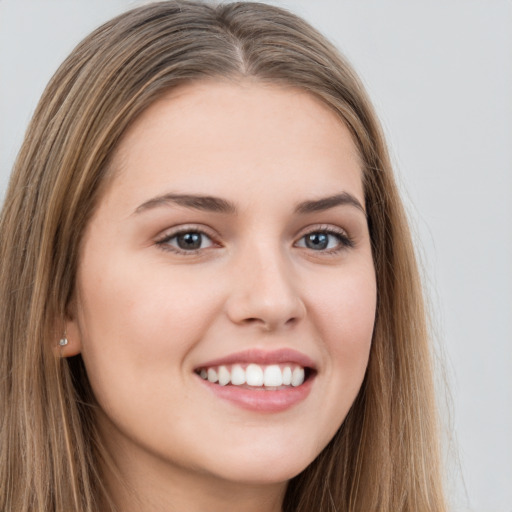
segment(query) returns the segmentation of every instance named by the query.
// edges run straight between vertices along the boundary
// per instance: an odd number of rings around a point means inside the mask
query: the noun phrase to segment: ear
[[[82,349],[82,336],[78,321],[77,308],[76,302],[74,299],[66,311],[66,317],[64,320],[64,325],[56,332],[61,332],[60,338],[55,340],[55,348],[54,350],[57,357],[71,357],[80,354]]]

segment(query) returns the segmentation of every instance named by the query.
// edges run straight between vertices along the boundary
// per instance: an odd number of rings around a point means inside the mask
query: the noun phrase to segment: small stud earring
[[[68,343],[68,339],[64,336],[63,338],[59,340],[59,345],[62,347],[66,346]]]

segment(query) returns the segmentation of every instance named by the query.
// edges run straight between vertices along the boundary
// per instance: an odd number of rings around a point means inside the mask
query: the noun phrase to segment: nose
[[[258,252],[253,252],[239,264],[235,265],[237,269],[231,274],[232,284],[232,291],[227,302],[227,314],[231,321],[240,325],[255,325],[266,331],[272,331],[298,323],[305,315],[306,310],[305,305],[297,289],[297,283],[294,278],[290,262],[277,251],[266,250],[260,247]]]

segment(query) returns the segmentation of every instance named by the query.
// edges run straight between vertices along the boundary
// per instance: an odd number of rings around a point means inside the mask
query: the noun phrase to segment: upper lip
[[[263,365],[267,365],[285,363],[293,363],[301,367],[315,369],[315,364],[310,357],[296,350],[287,348],[272,350],[250,349],[230,354],[223,357],[205,362],[196,368],[202,368],[219,366],[224,365],[252,363]]]

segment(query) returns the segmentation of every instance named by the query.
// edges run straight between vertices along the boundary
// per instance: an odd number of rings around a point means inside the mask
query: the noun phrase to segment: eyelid
[[[324,233],[338,237],[340,241],[340,246],[332,249],[319,250],[315,252],[326,254],[335,254],[343,250],[354,247],[354,241],[347,231],[347,230],[335,225],[327,224],[321,224],[319,225],[314,225],[306,227],[300,232],[294,245],[297,246],[296,244],[306,236],[315,233]]]
[[[212,243],[212,246],[220,247],[221,245],[218,241],[218,235],[212,230],[206,226],[199,224],[182,224],[165,230],[155,238],[154,243],[163,250],[178,254],[189,255],[194,255],[211,248],[209,247],[196,249],[194,250],[183,250],[167,243],[168,242],[181,234],[190,233],[198,233],[203,235],[210,239]]]

